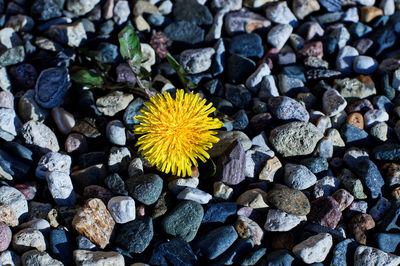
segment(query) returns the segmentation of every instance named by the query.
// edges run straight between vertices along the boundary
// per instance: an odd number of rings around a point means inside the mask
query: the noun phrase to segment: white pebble
[[[69,175],[64,172],[59,171],[55,171],[48,174],[46,178],[48,185],[49,190],[53,197],[53,198],[57,205],[62,206],[73,206],[75,203],[75,196],[73,187],[71,179]]]
[[[186,200],[191,200],[197,202],[201,204],[207,204],[212,198],[213,197],[209,194],[203,191],[196,188],[185,188],[184,190],[177,195],[177,199]]]
[[[366,128],[369,128],[375,124],[381,122],[385,122],[389,120],[389,116],[387,112],[383,110],[377,109],[367,111],[364,115],[364,123]]]
[[[329,233],[320,233],[320,234],[312,236],[293,247],[293,253],[298,257],[308,264],[317,263],[324,261],[330,250],[333,244],[332,237]]]
[[[135,200],[128,196],[117,196],[110,199],[107,205],[109,211],[112,216],[116,222],[116,223],[123,224],[134,220],[136,217]]]
[[[295,227],[302,221],[303,221],[307,220],[305,216],[298,216],[291,214],[285,212],[277,209],[273,209],[269,210],[264,228],[268,231],[273,231],[284,232],[289,231]]]

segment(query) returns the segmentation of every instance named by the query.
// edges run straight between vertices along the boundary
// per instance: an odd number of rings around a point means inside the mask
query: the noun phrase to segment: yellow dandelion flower
[[[134,133],[141,135],[136,144],[142,152],[142,154],[151,164],[156,166],[160,171],[167,173],[171,172],[175,175],[182,176],[191,175],[191,169],[192,165],[197,166],[197,158],[205,162],[209,155],[206,151],[212,147],[212,143],[216,143],[220,140],[214,136],[217,132],[210,130],[217,129],[223,126],[222,122],[216,118],[207,117],[215,110],[211,103],[205,106],[206,100],[199,97],[199,94],[187,93],[178,89],[174,100],[168,92],[162,94],[158,94],[150,98],[150,101],[145,103],[145,107],[140,111],[141,115],[135,117],[141,124],[134,126]]]

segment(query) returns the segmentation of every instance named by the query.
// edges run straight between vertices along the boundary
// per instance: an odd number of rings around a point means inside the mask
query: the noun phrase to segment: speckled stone
[[[359,243],[363,245],[365,245],[367,241],[367,231],[375,227],[375,222],[370,214],[365,214],[361,213],[354,216],[349,223],[349,228],[350,230],[354,236],[355,240]]]
[[[342,215],[339,204],[334,198],[330,197],[321,197],[311,202],[311,210],[307,217],[309,221],[315,223],[335,229],[340,220]]]
[[[288,213],[300,216],[306,216],[310,211],[310,203],[305,194],[298,190],[292,189],[282,185],[274,187],[268,194],[267,198],[270,203],[278,209]]]
[[[114,228],[115,223],[111,215],[107,209],[104,203],[99,199],[88,199],[82,209],[78,211],[73,219],[72,224],[75,229],[78,233],[82,234],[98,246],[103,249],[104,249],[110,240],[111,234]]]

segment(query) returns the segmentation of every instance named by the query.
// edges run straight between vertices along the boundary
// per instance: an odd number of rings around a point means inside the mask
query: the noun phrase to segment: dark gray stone
[[[140,176],[133,178],[129,178],[126,182],[127,188],[129,193],[132,197],[146,205],[151,205],[157,201],[162,191],[163,184],[163,180],[156,174],[148,174]]]
[[[173,14],[175,21],[186,21],[193,22],[199,25],[211,25],[213,21],[213,17],[207,6],[199,4],[196,0],[177,0],[174,4]]]
[[[154,233],[153,227],[153,223],[151,218],[146,216],[141,216],[143,217],[138,217],[133,221],[122,225],[118,231],[116,237],[116,243],[123,249],[131,253],[142,253],[148,246],[153,237]]]
[[[231,43],[230,41],[229,52],[232,54],[237,54],[246,57],[256,57],[260,58],[262,57],[264,53],[264,49],[262,45],[262,40],[261,38],[258,34],[252,33],[248,34],[244,34],[238,35],[232,38]]]
[[[198,26],[197,27],[196,23],[185,21],[177,21],[179,22],[174,22],[168,25],[164,30],[165,35],[171,40],[173,41],[177,41],[186,43],[190,44],[194,44],[202,42],[204,39],[204,30]]]
[[[219,169],[221,169],[221,175],[220,181],[228,185],[236,185],[245,180],[245,152],[239,140],[235,140],[227,149],[224,153],[220,158],[218,164],[220,165]]]

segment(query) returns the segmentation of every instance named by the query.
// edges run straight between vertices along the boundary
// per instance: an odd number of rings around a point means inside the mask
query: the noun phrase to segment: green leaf
[[[141,63],[142,57],[141,49],[140,45],[140,41],[133,28],[134,27],[127,25],[129,26],[124,27],[120,33],[118,35],[120,46],[120,52],[122,56],[125,60],[130,60],[133,65],[137,68],[139,68]]]
[[[71,74],[71,79],[76,82],[84,86],[91,88],[104,88],[104,78],[99,74],[92,70],[82,69]]]
[[[192,89],[197,87],[197,84],[186,78],[185,75],[188,74],[186,70],[180,65],[170,53],[167,53],[167,60],[171,66],[175,71],[180,79],[184,86],[188,88],[192,88]]]

